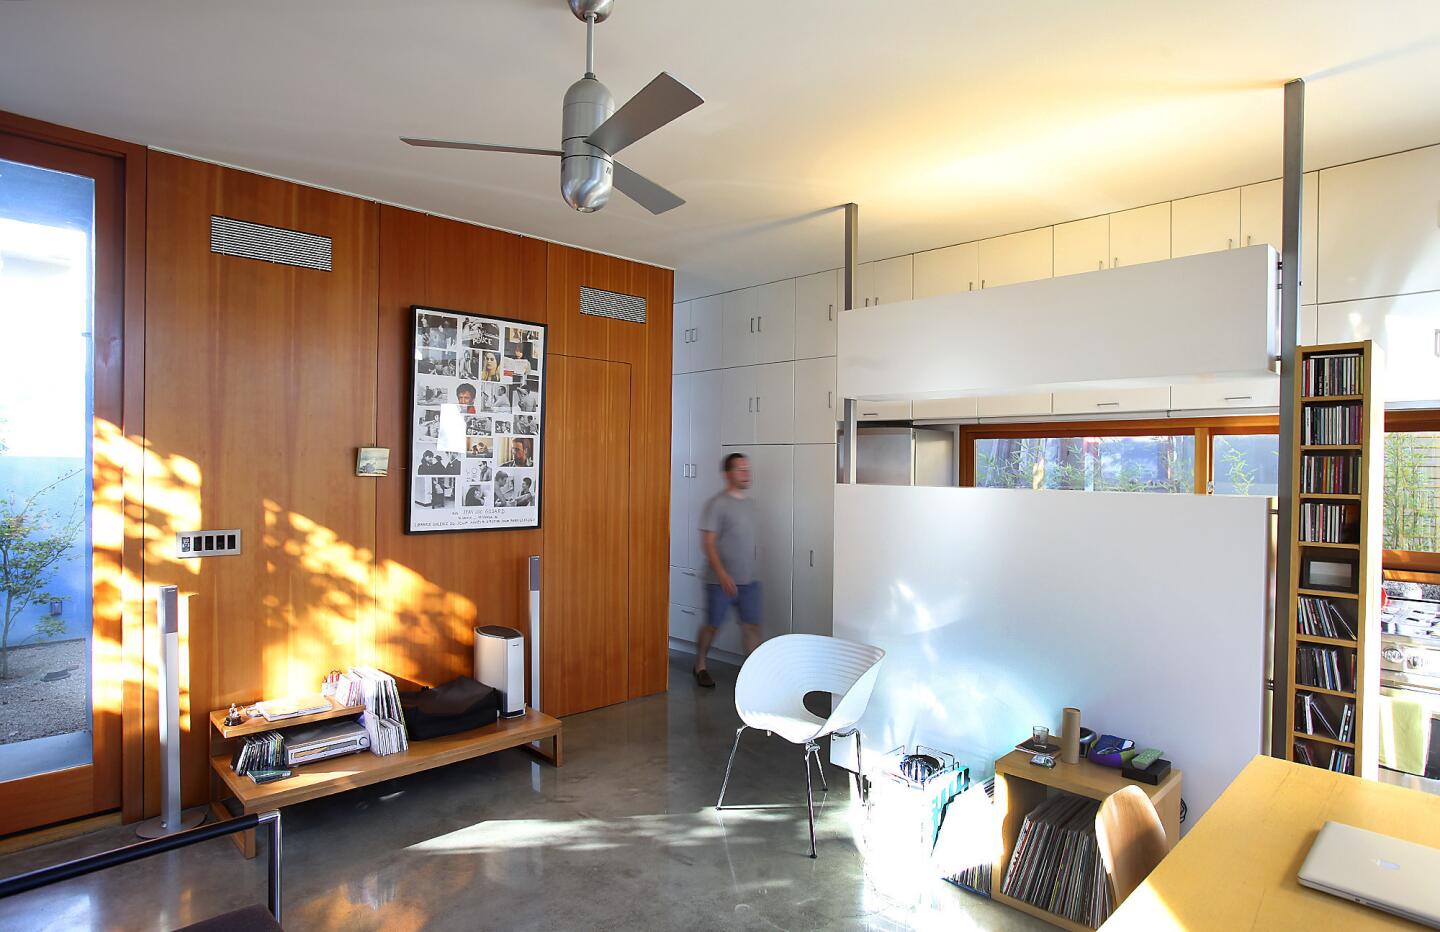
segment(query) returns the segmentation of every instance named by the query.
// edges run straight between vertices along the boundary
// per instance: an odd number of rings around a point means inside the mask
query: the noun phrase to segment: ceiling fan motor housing
[[[608,203],[613,184],[612,156],[586,142],[591,133],[611,116],[615,109],[614,100],[608,88],[592,76],[588,75],[569,86],[564,99],[562,129],[561,189],[563,198],[569,206],[580,212],[593,212],[602,208]]]

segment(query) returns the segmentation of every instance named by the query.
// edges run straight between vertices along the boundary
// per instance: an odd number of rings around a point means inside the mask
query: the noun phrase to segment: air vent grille
[[[638,323],[646,323],[646,300],[640,297],[581,286],[581,314],[604,317]]]
[[[211,216],[211,252],[220,254],[325,271],[332,271],[332,238],[219,216]]]

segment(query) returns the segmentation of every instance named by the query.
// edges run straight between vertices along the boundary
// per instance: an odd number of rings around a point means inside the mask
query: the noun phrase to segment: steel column
[[[1288,633],[1294,619],[1290,588],[1293,574],[1290,542],[1293,538],[1293,516],[1296,505],[1291,481],[1296,453],[1295,369],[1299,339],[1299,291],[1305,271],[1301,266],[1304,118],[1304,81],[1296,78],[1284,86],[1280,333],[1279,473],[1275,591],[1273,626],[1271,718],[1271,755],[1285,758],[1289,740],[1286,732],[1288,683]]]

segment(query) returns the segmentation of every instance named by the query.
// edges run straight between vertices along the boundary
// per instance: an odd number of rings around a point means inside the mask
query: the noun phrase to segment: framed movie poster
[[[411,427],[406,532],[411,533],[535,528],[540,526],[542,438],[544,434],[545,325],[414,305],[412,334]]]

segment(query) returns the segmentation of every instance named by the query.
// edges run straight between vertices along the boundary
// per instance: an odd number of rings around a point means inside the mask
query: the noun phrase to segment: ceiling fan
[[[555,149],[401,137],[401,141],[413,146],[501,152],[561,157],[561,194],[572,209],[589,214],[606,206],[613,186],[656,215],[684,204],[685,200],[613,159],[618,152],[703,103],[703,99],[663,71],[616,111],[613,95],[594,75],[594,25],[605,21],[612,12],[613,0],[567,0],[572,13],[587,24],[586,73],[566,91],[563,108],[561,149]]]

